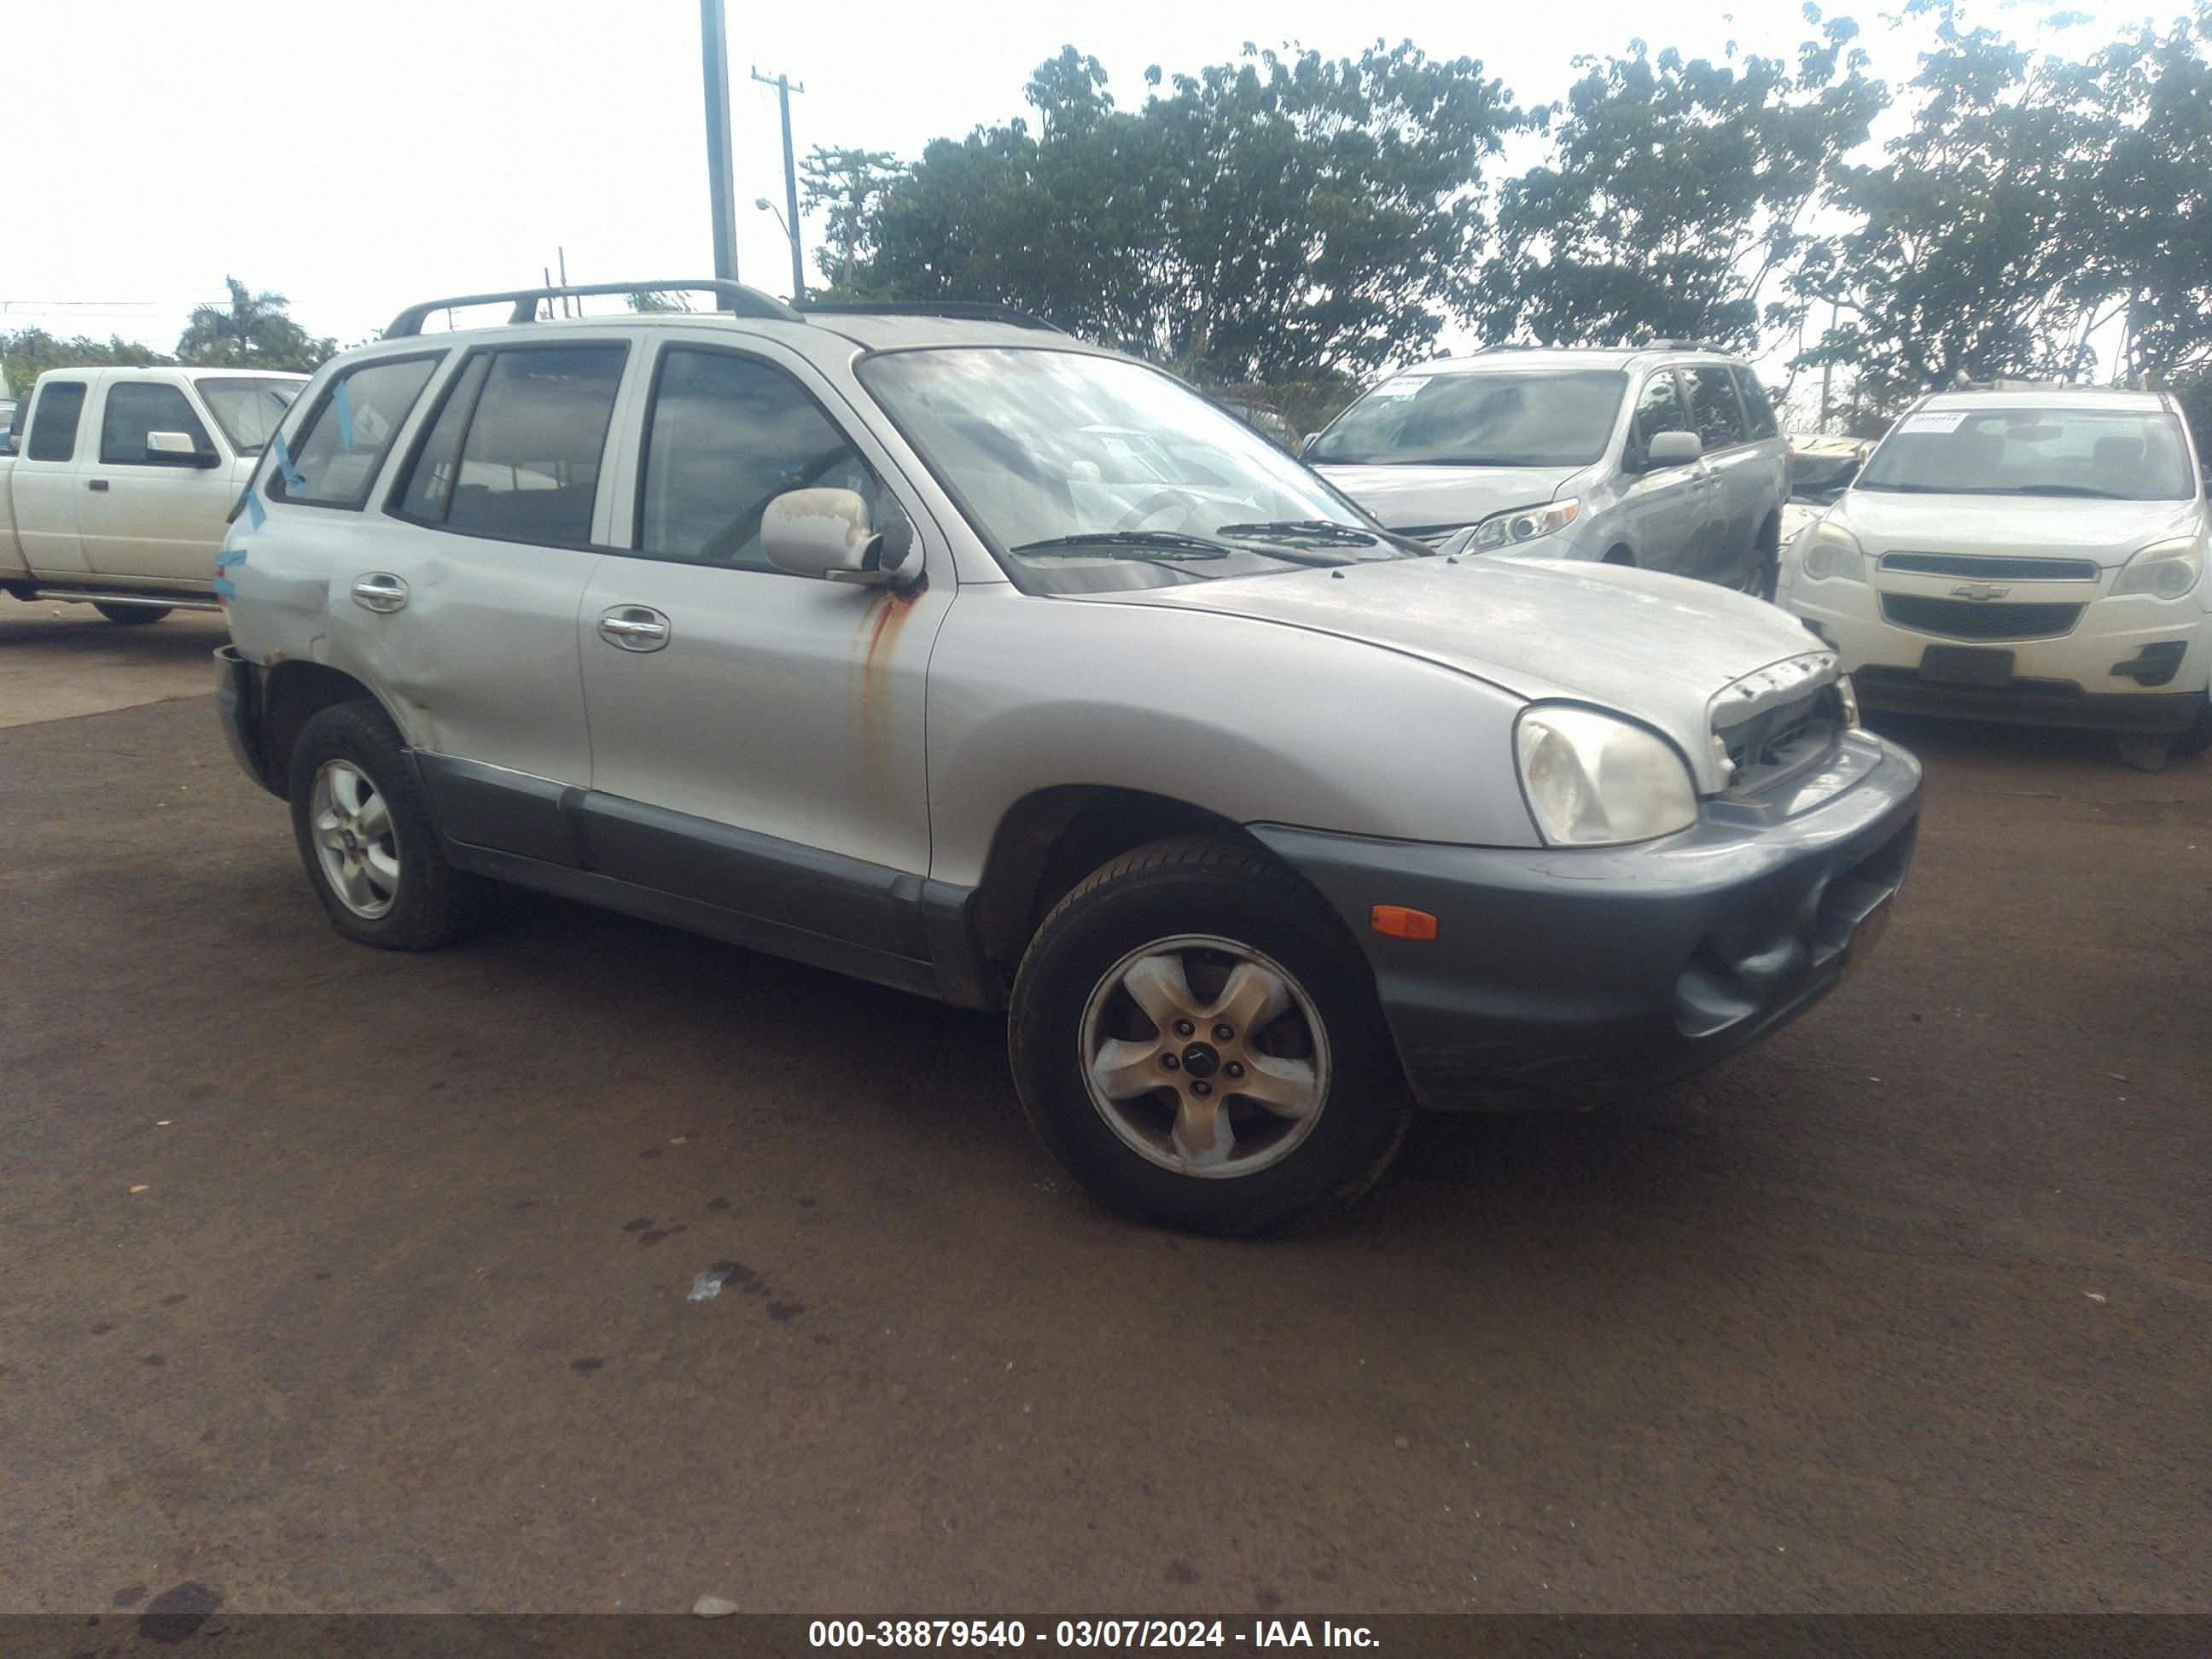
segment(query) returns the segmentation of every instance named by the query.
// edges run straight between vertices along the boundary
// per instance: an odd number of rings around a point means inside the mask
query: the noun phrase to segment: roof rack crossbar
[[[888,316],[908,315],[939,317],[969,321],[993,321],[1056,333],[1065,332],[1053,323],[1018,309],[985,302],[953,301],[808,301],[801,309],[801,315],[813,313]]]
[[[424,319],[437,311],[511,301],[510,325],[533,322],[540,301],[556,298],[679,292],[712,293],[720,302],[718,308],[726,313],[787,321],[805,320],[791,306],[765,293],[736,283],[715,279],[669,279],[664,280],[541,287],[446,297],[423,301],[404,309],[383,331],[385,339],[419,336]]]

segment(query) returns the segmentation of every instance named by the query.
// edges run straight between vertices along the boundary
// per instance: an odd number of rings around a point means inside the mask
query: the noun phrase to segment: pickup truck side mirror
[[[1321,434],[1317,432],[1310,432],[1301,435],[1297,446],[1296,453],[1301,457],[1305,456],[1312,448]]]
[[[149,431],[146,439],[146,459],[149,463],[199,468],[212,468],[220,463],[214,454],[200,451],[189,434],[178,431]]]
[[[1646,451],[1647,468],[1653,469],[1687,465],[1697,461],[1702,454],[1702,441],[1698,434],[1686,431],[1666,431],[1654,434],[1649,441]]]
[[[788,491],[772,499],[763,511],[761,544],[771,565],[791,573],[862,585],[889,585],[900,580],[915,550],[913,526],[900,513],[880,532],[872,526],[868,504],[859,493],[844,489],[817,488]]]

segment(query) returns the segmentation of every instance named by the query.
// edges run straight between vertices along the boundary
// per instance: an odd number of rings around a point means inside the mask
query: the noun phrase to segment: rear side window
[[[1640,465],[1647,453],[1651,438],[1663,432],[1692,430],[1688,416],[1682,402],[1675,374],[1672,369],[1662,369],[1651,374],[1644,382],[1634,415],[1630,443],[1632,456]]]
[[[651,408],[638,525],[638,550],[656,556],[770,569],[759,542],[763,513],[772,498],[787,490],[816,487],[849,489],[873,500],[874,475],[840,431],[802,389],[784,374],[763,363],[726,352],[674,348],[663,356]]]
[[[435,355],[375,361],[346,371],[335,379],[311,413],[297,441],[292,464],[301,482],[295,488],[286,481],[280,468],[272,470],[266,486],[275,499],[310,505],[358,510],[362,506],[392,442],[439,362]]]
[[[437,419],[418,453],[398,510],[402,515],[463,534],[560,546],[588,546],[603,453],[629,348],[622,344],[497,349],[474,356],[447,393]]]
[[[1756,441],[1778,436],[1778,427],[1773,406],[1755,373],[1747,368],[1738,367],[1735,370],[1747,422],[1748,436]]]
[[[79,423],[86,399],[87,383],[48,381],[37,397],[25,459],[35,461],[68,461],[73,458]]]
[[[148,435],[154,432],[182,433],[191,438],[196,454],[212,458],[216,453],[204,426],[179,387],[166,383],[118,381],[109,384],[102,415],[99,457],[101,465],[174,465],[149,456]]]
[[[1692,417],[1704,449],[1710,452],[1740,445],[1746,438],[1744,420],[1733,376],[1725,365],[1710,364],[1695,366],[1687,371],[1691,392]]]

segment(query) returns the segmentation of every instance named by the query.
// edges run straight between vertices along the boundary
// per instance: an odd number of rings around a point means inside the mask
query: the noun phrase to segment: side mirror
[[[1649,441],[1646,452],[1647,464],[1650,468],[1670,467],[1688,465],[1698,459],[1702,453],[1702,441],[1697,434],[1685,431],[1668,431],[1655,434]]]
[[[1312,448],[1321,434],[1317,432],[1309,432],[1300,437],[1297,443],[1296,452],[1301,458],[1306,455]]]
[[[781,570],[832,580],[866,585],[886,585],[897,581],[914,555],[914,526],[900,514],[880,532],[872,527],[868,503],[856,492],[842,489],[817,488],[790,491],[775,497],[764,509],[761,529],[762,546],[770,563]]]
[[[146,460],[156,464],[202,468],[212,467],[219,464],[216,456],[199,451],[191,435],[180,431],[149,431],[146,436]]]

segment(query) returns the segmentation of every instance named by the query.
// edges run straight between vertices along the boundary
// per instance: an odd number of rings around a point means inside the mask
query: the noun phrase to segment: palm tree
[[[229,298],[228,308],[212,303],[194,307],[178,346],[177,356],[192,362],[247,364],[256,360],[255,353],[270,346],[272,325],[286,323],[287,297],[270,289],[254,294],[235,277],[225,276]]]

